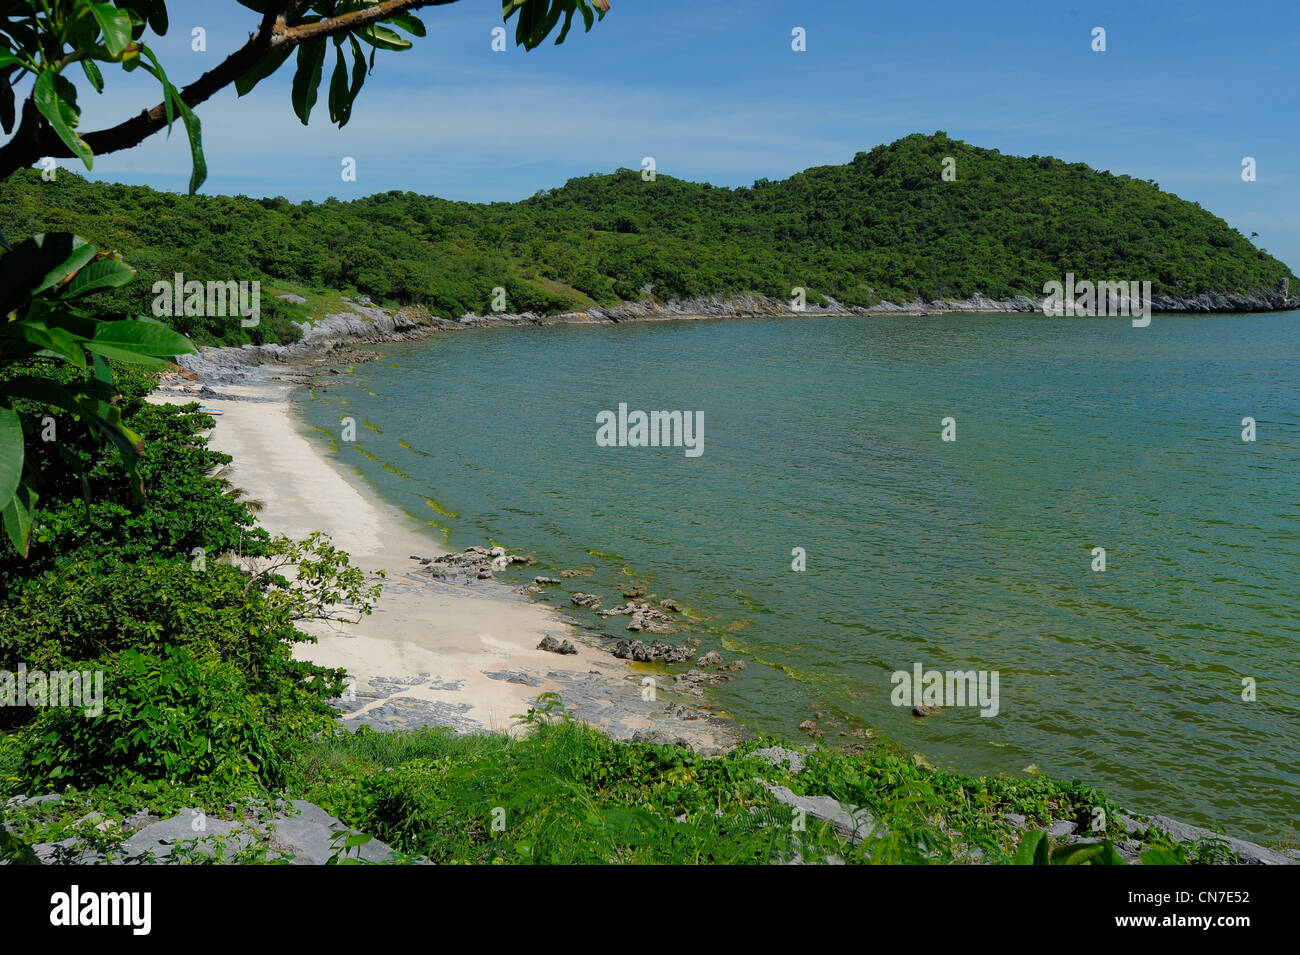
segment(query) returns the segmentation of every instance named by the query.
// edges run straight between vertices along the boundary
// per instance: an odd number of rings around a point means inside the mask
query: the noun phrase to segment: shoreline
[[[976,295],[961,301],[919,301],[903,306],[888,303],[869,307],[813,306],[794,312],[786,302],[753,295],[728,298],[711,297],[661,303],[650,300],[578,312],[548,314],[532,313],[466,314],[455,320],[438,317],[419,306],[393,308],[345,298],[347,308],[300,325],[304,334],[299,341],[286,345],[274,344],[213,347],[201,346],[199,353],[179,357],[178,365],[212,382],[239,382],[253,369],[265,365],[316,365],[355,363],[374,357],[363,346],[423,339],[441,332],[456,332],[472,329],[541,327],[561,325],[604,325],[654,322],[786,318],[859,318],[920,317],[955,314],[1002,315],[1041,313],[1042,303],[1023,296],[999,302]],[[1213,293],[1203,293],[1200,298],[1174,299],[1156,296],[1152,315],[1203,315],[1300,310],[1300,298],[1286,298],[1281,304],[1238,296],[1235,303]]]
[[[579,719],[617,739],[645,739],[650,742],[676,742],[708,755],[725,752],[753,734],[729,720],[699,709],[688,724],[677,716],[678,702],[691,706],[693,701],[675,694],[666,708],[667,693],[652,707],[638,707],[638,679],[645,670],[637,671],[594,645],[595,641],[578,622],[564,618],[558,610],[544,603],[523,603],[544,615],[580,649],[581,656],[559,658],[559,664],[590,659],[593,652],[604,665],[594,674],[562,673],[555,666],[546,671],[547,686],[523,687],[515,698],[524,701],[552,688],[562,696],[566,707]],[[182,356],[184,365],[206,366],[216,352],[224,359],[211,364],[219,371],[213,383],[221,381],[221,372],[242,384],[236,387],[257,394],[260,389],[280,387],[281,414],[289,419],[315,459],[357,494],[364,494],[340,464],[313,448],[303,433],[306,425],[297,420],[288,405],[290,390],[339,365],[365,362],[379,356],[364,345],[421,340],[444,328],[401,328],[397,312],[357,303],[351,315],[334,314],[312,330],[322,332],[295,346],[247,346],[204,350],[199,356]],[[1300,850],[1281,850],[1234,838],[1147,810],[1129,809],[1134,818],[1143,819],[1187,841],[1224,840],[1239,860],[1257,864],[1296,864]],[[520,592],[497,581],[486,581],[488,594],[457,587],[461,599],[467,596],[499,601],[523,601]],[[477,327],[524,327],[555,322],[532,322],[513,317],[509,320],[489,319],[480,323],[455,325],[455,330]],[[363,721],[381,730],[397,730],[418,725],[452,725],[451,721],[435,716],[414,723]],[[389,512],[386,518],[414,529],[419,521],[395,507],[381,503],[374,506]],[[418,535],[427,553],[446,553],[446,547],[431,535]],[[742,316],[696,315],[686,316],[665,315],[642,320],[700,320]],[[396,575],[385,583],[385,595],[373,617],[362,621],[361,628],[377,618]],[[707,731],[701,739],[702,721],[710,728],[720,728],[725,742]],[[627,722],[627,704],[637,711],[635,727]],[[326,665],[345,665],[314,654],[308,657]],[[258,518],[273,534],[277,529],[264,513]],[[220,392],[207,391],[204,400],[222,400]],[[607,324],[611,321],[564,322],[563,324]],[[813,313],[808,317],[852,317],[844,315]],[[585,695],[575,707],[574,689]],[[377,325],[371,320],[377,314],[388,320]],[[806,746],[806,741],[788,741],[783,745]],[[514,652],[526,651],[527,643],[517,643]],[[338,321],[343,320],[348,330],[340,335]],[[753,318],[795,316],[749,315]],[[376,706],[369,704],[361,708],[373,712]],[[578,680],[592,677],[585,687]],[[555,657],[537,650],[534,655]],[[215,441],[217,450],[229,450]],[[251,483],[241,475],[241,485]],[[221,384],[222,391],[236,390]]]
[[[642,699],[641,674],[611,654],[548,604],[529,601],[502,581],[448,582],[420,572],[416,555],[444,555],[448,550],[411,518],[383,501],[312,444],[291,405],[291,393],[303,380],[300,371],[280,379],[254,374],[240,383],[202,387],[202,404],[219,404],[223,413],[207,436],[210,446],[234,459],[222,475],[262,505],[257,521],[271,534],[300,538],[321,530],[364,571],[384,571],[383,592],[372,614],[356,623],[301,622],[300,628],[318,641],[295,646],[294,655],[328,667],[343,667],[355,680],[354,697],[335,701],[349,730],[364,724],[381,731],[440,725],[461,732],[517,732],[514,723],[544,693],[557,693],[572,716],[617,739],[644,738],[668,742],[682,740],[703,754],[725,751],[747,736],[734,722],[694,708],[686,697],[671,690],[672,676],[665,675],[652,700]],[[201,398],[183,390],[205,384],[171,377],[149,397],[159,403],[188,404]],[[545,636],[572,643],[577,653],[562,655],[536,648]]]

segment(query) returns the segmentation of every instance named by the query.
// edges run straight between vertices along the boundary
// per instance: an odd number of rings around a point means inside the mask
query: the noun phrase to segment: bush
[[[163,779],[180,784],[214,780],[235,791],[278,788],[284,784],[295,748],[330,725],[331,719],[303,697],[287,708],[283,692],[275,696],[254,692],[239,669],[213,655],[198,655],[189,649],[173,647],[158,655],[129,650],[119,654],[105,678],[103,714],[87,717],[80,708],[52,707],[41,710],[33,723],[22,732],[28,781],[37,788],[69,784],[81,787],[133,779]]]

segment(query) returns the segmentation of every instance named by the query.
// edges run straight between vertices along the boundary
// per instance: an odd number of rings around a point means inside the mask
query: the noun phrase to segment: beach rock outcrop
[[[640,640],[625,640],[618,643],[613,652],[615,656],[621,659],[628,659],[638,662],[654,662],[675,663],[687,661],[694,655],[694,650],[688,646],[673,646],[656,640],[648,646]]]
[[[665,612],[647,603],[636,603],[630,600],[625,604],[608,610],[598,611],[600,615],[606,617],[617,615],[629,615],[630,619],[627,629],[634,632],[647,632],[653,634],[669,634],[681,629],[680,625]]]
[[[492,578],[495,571],[517,563],[528,564],[533,562],[532,558],[508,553],[501,547],[486,548],[479,546],[470,546],[461,552],[444,555],[436,558],[418,558],[424,571],[437,578],[455,583],[461,583]]]
[[[572,643],[567,639],[561,640],[549,635],[543,638],[536,647],[538,649],[565,655],[574,654],[578,652]]]

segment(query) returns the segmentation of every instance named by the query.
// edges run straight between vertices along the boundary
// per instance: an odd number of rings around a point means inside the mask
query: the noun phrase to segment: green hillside
[[[564,311],[642,298],[647,287],[657,299],[752,292],[783,298],[802,285],[815,305],[828,295],[847,306],[969,296],[1041,295],[1042,284],[1069,271],[1090,280],[1150,280],[1155,292],[1185,297],[1201,292],[1274,292],[1285,277],[1300,289],[1300,279],[1220,218],[1147,182],[1045,157],[1016,158],[936,134],[911,136],[857,155],[846,165],[813,168],[781,181],[759,181],[749,188],[719,188],[660,175],[651,183],[632,170],[582,177],[517,203],[471,204],[394,191],[346,203],[174,195],[140,187],[91,183],[66,170],[48,184],[32,171],[11,179],[0,192],[0,228],[12,239],[63,228],[120,251],[144,278],[103,303],[105,308],[147,309],[151,282],[181,270],[189,279],[260,279],[265,286],[263,327],[245,330],[226,320],[180,319],[175,324],[204,341],[258,341],[286,334],[287,320],[308,314],[270,298],[276,292],[355,292],[387,304],[415,304],[446,317],[489,311],[492,287],[505,287],[509,311]],[[955,161],[956,181],[943,181],[942,163],[950,155]]]

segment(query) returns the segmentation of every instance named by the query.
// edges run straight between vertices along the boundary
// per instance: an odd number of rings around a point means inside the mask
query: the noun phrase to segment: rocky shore
[[[630,322],[769,317],[888,316],[963,313],[1033,313],[1042,309],[1042,300],[1020,295],[999,301],[977,294],[963,300],[919,299],[906,304],[884,303],[868,307],[848,307],[834,301],[796,311],[787,300],[753,294],[729,297],[714,296],[662,301],[651,299],[573,312],[549,314],[529,312],[480,315],[468,313],[455,320],[433,316],[423,307],[386,308],[364,300],[348,303],[348,310],[331,313],[303,328],[303,339],[293,344],[199,349],[199,354],[180,357],[181,366],[214,383],[241,380],[250,369],[265,365],[354,361],[366,357],[358,351],[368,344],[417,340],[435,333],[480,328],[583,324],[614,324]],[[1288,296],[1279,290],[1271,293],[1203,292],[1188,298],[1153,295],[1152,310],[1157,313],[1200,313],[1270,311],[1300,308],[1300,296]]]

